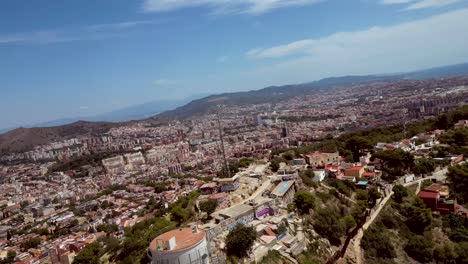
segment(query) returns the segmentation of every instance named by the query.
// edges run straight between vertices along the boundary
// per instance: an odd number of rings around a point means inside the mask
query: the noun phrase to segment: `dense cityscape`
[[[0,264],[468,264],[468,23],[468,0],[186,0],[38,1],[2,0],[0,10]]]
[[[250,253],[238,256],[258,262],[275,250],[287,261],[297,262],[304,253],[311,254],[311,243],[317,243],[322,250],[317,261],[328,261],[344,248],[346,253],[340,258],[361,263],[355,252],[342,246],[345,233],[335,230],[335,238],[327,237],[327,233],[308,228],[311,220],[303,217],[305,212],[297,203],[297,195],[312,192],[317,196],[334,193],[344,210],[354,215],[346,223],[348,231],[361,222],[370,225],[384,201],[390,198],[394,180],[407,187],[416,184],[421,198],[425,201],[421,175],[430,175],[440,180],[446,179],[447,165],[463,163],[463,152],[451,151],[435,159],[434,153],[449,142],[443,136],[450,127],[418,132],[410,126],[422,120],[432,120],[468,104],[468,77],[452,78],[360,84],[317,91],[279,103],[220,107],[215,113],[202,114],[189,120],[172,121],[154,128],[144,121],[113,128],[101,135],[72,138],[35,147],[31,151],[3,154],[0,168],[1,256],[7,259],[14,253],[15,263],[83,263],[114,262],[131,263],[145,259],[157,263],[166,257],[175,258],[167,252],[185,250],[179,257],[180,263],[194,263],[183,258],[192,257],[201,263],[224,263],[232,260],[225,237],[240,224],[252,226],[256,233]],[[385,156],[378,158],[377,153],[401,150],[419,159],[438,161],[429,171],[403,170],[395,173],[385,169]],[[401,137],[389,142],[368,136],[364,143],[347,138],[345,149],[322,146],[323,142],[345,139],[349,134],[392,126],[399,128]],[[127,252],[129,233],[137,227],[151,228],[158,223],[167,231],[180,225],[180,229],[168,235],[160,234],[162,238],[148,237],[151,242]],[[95,243],[106,245],[107,253],[92,254],[97,260],[86,259],[85,255]],[[368,196],[369,208],[356,213],[355,205],[363,194]],[[453,125],[457,129],[466,129],[468,121],[460,119]],[[445,210],[456,214],[460,209],[455,202]],[[433,185],[429,188],[442,192],[446,185]],[[341,221],[339,214],[333,221]],[[153,230],[153,236],[161,233]]]

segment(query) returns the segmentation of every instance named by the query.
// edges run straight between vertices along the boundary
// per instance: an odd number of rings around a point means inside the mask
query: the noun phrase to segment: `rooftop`
[[[364,167],[362,166],[354,166],[348,169],[349,170],[360,170]]]
[[[243,214],[253,210],[253,207],[249,205],[243,204],[238,204],[216,212],[215,211],[214,215],[218,215],[223,217],[224,218],[229,218],[236,217]]]
[[[423,190],[421,191],[416,195],[420,198],[425,199],[423,198],[428,198],[433,199],[438,198],[439,195],[438,192],[436,192]]]
[[[424,191],[439,193],[441,195],[445,196],[449,196],[450,193],[449,188],[447,185],[439,184],[437,183],[435,183],[431,185],[425,188],[424,187]]]
[[[192,228],[188,227],[186,228],[173,230],[165,233],[157,237],[151,242],[149,247],[151,251],[155,251],[172,252],[181,250],[192,247],[197,244],[204,239],[205,235],[205,231],[199,229],[197,232],[193,232]],[[173,239],[171,238],[175,238],[175,247],[170,250],[166,250],[166,241]]]

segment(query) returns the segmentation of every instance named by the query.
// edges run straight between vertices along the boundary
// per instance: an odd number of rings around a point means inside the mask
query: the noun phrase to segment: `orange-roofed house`
[[[363,174],[365,171],[364,166],[354,166],[350,168],[344,170],[344,176],[348,177],[352,177],[361,178]]]

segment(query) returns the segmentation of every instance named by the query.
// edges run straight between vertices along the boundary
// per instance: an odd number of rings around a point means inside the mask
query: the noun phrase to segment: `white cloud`
[[[176,83],[176,81],[175,80],[165,79],[158,79],[154,81],[153,80],[153,84],[156,86],[165,86],[170,85]]]
[[[205,6],[211,8],[214,14],[237,14],[241,13],[252,14],[260,14],[268,12],[275,9],[293,6],[302,6],[309,5],[324,1],[325,0],[145,0],[143,7],[144,11],[149,12],[163,12],[172,11],[185,8]]]
[[[140,21],[128,21],[112,23],[91,25],[76,27],[69,27],[60,29],[56,29],[37,31],[18,33],[0,36],[0,44],[17,43],[42,44],[64,42],[75,41],[79,40],[100,39],[115,36],[127,30],[130,30],[137,27],[161,23],[164,21],[146,20],[142,20]]]
[[[454,4],[463,1],[461,0],[382,0],[383,5],[384,4],[410,4],[406,6],[405,10],[414,10],[430,8],[434,8],[446,6]]]
[[[269,82],[264,85],[304,82],[325,77],[352,74],[373,74],[389,72],[400,72],[464,62],[468,62],[468,35],[465,30],[468,26],[468,8],[429,17],[416,21],[384,27],[375,26],[361,31],[345,32],[338,32],[322,38],[312,39],[304,39],[283,45],[260,49],[255,49],[245,52],[247,56],[254,59],[277,59],[277,63],[268,63],[267,67],[258,68],[250,73],[257,78],[268,78]]]
[[[446,6],[454,4],[459,2],[462,0],[421,0],[423,1],[418,1],[410,5],[405,9],[410,10],[412,10],[429,8],[433,8]]]

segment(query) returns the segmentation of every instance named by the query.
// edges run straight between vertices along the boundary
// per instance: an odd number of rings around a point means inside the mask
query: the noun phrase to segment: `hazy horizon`
[[[335,1],[331,0],[218,1],[152,0],[130,1],[116,0],[111,3],[90,1],[37,2],[5,1],[1,3],[0,46],[0,61],[2,96],[0,100],[0,110],[4,113],[0,118],[0,128],[14,127],[64,118],[96,115],[154,100],[181,99],[191,94],[209,94],[260,89],[268,86],[307,82],[327,77],[403,72],[468,62],[468,37],[465,33],[468,23],[468,2],[463,0],[440,1],[416,0]]]

